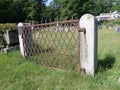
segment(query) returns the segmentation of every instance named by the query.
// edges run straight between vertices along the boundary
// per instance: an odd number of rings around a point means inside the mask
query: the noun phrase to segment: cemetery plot
[[[19,23],[18,25],[19,39],[20,45],[20,49],[21,55],[27,59],[29,59],[33,60],[42,65],[46,65],[55,68],[59,68],[66,69],[70,67],[70,69],[75,70],[82,71],[88,74],[94,75],[97,69],[97,27],[96,23],[97,23],[96,19],[93,15],[89,14],[86,14],[81,17],[80,21],[76,20],[67,20],[58,22],[43,23],[35,25],[28,25],[24,23]],[[40,56],[41,54],[41,58]],[[42,64],[41,62],[42,60]],[[46,63],[47,61],[47,65]]]

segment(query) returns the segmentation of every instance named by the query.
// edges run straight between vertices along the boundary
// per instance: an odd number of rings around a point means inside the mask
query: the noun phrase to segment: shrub
[[[4,24],[0,24],[0,33],[3,33],[7,30],[17,30],[17,24],[13,23],[8,23]]]
[[[5,43],[4,42],[3,35],[6,30],[16,30],[17,32],[17,24],[13,23],[8,23],[4,24],[0,24],[0,46],[4,45]]]
[[[120,19],[115,19],[117,20],[113,20],[113,24],[115,24],[120,25]]]
[[[117,25],[115,24],[120,25],[120,19],[116,19],[114,20],[107,20],[99,21],[100,24],[105,25],[109,25],[107,24],[112,25]]]

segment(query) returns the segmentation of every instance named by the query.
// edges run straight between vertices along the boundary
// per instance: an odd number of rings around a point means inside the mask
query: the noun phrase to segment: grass
[[[90,76],[83,74],[78,73],[76,72],[60,70],[54,70],[50,69],[47,67],[39,66],[32,62],[26,61],[20,56],[19,51],[15,51],[7,54],[1,54],[0,57],[0,90],[120,90],[120,84],[117,83],[118,79],[120,76],[120,34],[115,33],[115,31],[113,30],[103,30],[99,31],[98,54],[99,65],[99,69],[94,78]]]

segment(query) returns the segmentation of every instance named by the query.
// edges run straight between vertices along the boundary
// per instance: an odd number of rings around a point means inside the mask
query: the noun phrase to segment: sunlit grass
[[[15,51],[7,54],[4,54],[0,55],[0,90],[120,90],[120,84],[117,83],[118,79],[120,76],[120,34],[117,33],[113,30],[102,30],[100,31],[99,31],[98,50],[99,69],[94,78],[90,76],[76,72],[60,70],[53,70],[47,67],[39,66],[39,65],[29,61],[26,61],[20,56],[19,51]]]

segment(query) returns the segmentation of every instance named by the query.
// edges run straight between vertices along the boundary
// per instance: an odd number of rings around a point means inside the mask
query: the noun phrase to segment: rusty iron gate
[[[23,41],[24,53],[27,60],[33,61],[41,65],[42,66],[46,66],[54,68],[77,71],[81,70],[80,67],[80,39],[79,30],[78,23],[79,25],[79,20],[66,20],[64,21],[58,21],[54,22],[44,23],[33,25],[25,24],[23,28],[22,29],[22,35]]]

